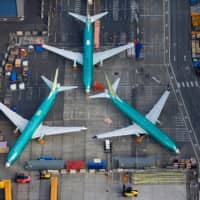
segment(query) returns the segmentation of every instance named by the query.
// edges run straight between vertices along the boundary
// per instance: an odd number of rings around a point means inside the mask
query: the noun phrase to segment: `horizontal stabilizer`
[[[60,86],[58,90],[58,92],[60,92],[74,89],[79,88],[76,86]]]
[[[75,89],[79,87],[75,86],[60,86],[60,84],[56,82],[56,86],[54,86],[58,88],[58,92],[59,92]],[[53,82],[48,79],[44,76],[41,76],[41,77],[48,87],[51,89],[53,88]]]
[[[93,99],[96,98],[109,98],[109,94],[108,96],[107,92],[102,92],[104,93],[101,93],[94,95],[88,97],[92,99],[93,97]]]
[[[85,23],[86,21],[86,17],[82,15],[77,14],[70,12],[69,11],[69,15],[70,15],[79,20],[80,21],[81,21]]]
[[[108,14],[107,10],[106,12],[101,13],[93,16],[91,16],[91,21],[92,23],[99,19]]]
[[[108,93],[108,91],[109,90],[111,96],[117,96],[116,92],[119,85],[120,79],[121,78],[117,78],[117,80],[111,85],[109,80],[107,76],[108,75],[105,75],[108,87],[108,90],[106,88],[103,93],[101,93],[94,95],[88,97],[92,99],[97,98],[108,98],[110,97]]]
[[[41,77],[46,84],[50,89],[52,88],[53,82],[48,79],[44,76],[42,75]]]

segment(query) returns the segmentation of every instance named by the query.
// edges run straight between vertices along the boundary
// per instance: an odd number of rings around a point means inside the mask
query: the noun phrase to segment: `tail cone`
[[[11,166],[9,162],[6,162],[5,167],[8,168]]]

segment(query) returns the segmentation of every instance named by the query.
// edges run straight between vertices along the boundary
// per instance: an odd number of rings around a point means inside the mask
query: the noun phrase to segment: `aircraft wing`
[[[146,118],[152,122],[154,125],[157,122],[162,110],[164,107],[167,100],[169,96],[170,92],[169,90],[166,90],[163,94],[158,101],[149,112],[149,113],[146,114]]]
[[[32,137],[32,139],[39,138],[41,139],[42,138],[45,136],[54,135],[64,134],[67,133],[77,132],[88,129],[84,127],[67,127],[55,126],[49,127],[51,126],[42,125],[39,129],[39,130],[35,132],[35,133]]]
[[[134,43],[127,43],[129,44],[125,45],[111,49],[103,51],[104,52],[98,52],[93,54],[93,63],[94,65],[98,63],[103,61],[104,60],[120,53],[127,49],[132,48],[134,47]]]
[[[139,136],[142,134],[148,134],[148,133],[135,123],[134,124],[127,127],[115,130],[110,132],[104,133],[95,136],[93,137],[99,139],[115,137],[119,136],[123,136],[134,135]],[[157,102],[149,112],[149,113],[146,114],[146,118],[152,122],[154,124],[157,122],[163,108],[169,96],[170,92],[169,90],[166,90]]]
[[[82,55],[81,53],[69,51],[69,50],[60,49],[55,47],[44,44],[43,43],[42,47],[47,50],[53,52],[66,58],[78,63],[82,65],[83,64]]]
[[[18,114],[10,109],[6,106],[4,104],[0,103],[0,109],[7,117],[18,129],[19,127],[20,132],[22,132],[26,126],[28,122],[28,120],[22,117]]]
[[[148,134],[145,131],[136,124],[134,124],[129,126],[128,126],[124,128],[119,129],[109,132],[100,134],[93,137],[93,138],[100,139],[115,137],[124,136],[133,135],[140,136],[142,134]]]

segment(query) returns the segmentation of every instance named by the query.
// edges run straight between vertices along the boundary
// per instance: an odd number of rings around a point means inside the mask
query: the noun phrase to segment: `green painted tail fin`
[[[90,98],[94,98],[92,99],[97,98],[110,98],[111,96],[113,97],[117,97],[117,96],[116,92],[119,85],[120,79],[119,77],[111,86],[111,84],[109,80],[107,75],[105,74],[106,81],[108,86],[108,90],[104,90],[104,91],[105,92],[94,95],[88,97]]]
[[[56,89],[57,85],[58,73],[59,69],[57,68],[56,70],[54,79],[53,84],[51,90],[52,91],[54,91]]]
[[[60,92],[70,90],[77,88],[79,87],[75,86],[59,86],[61,85],[57,82],[58,78],[58,69],[57,67],[55,74],[54,80],[53,82],[48,79],[44,76],[41,76],[41,77],[46,84],[51,90],[51,92],[55,91],[56,87],[57,88],[57,92]]]
[[[112,86],[109,80],[107,75],[105,73],[105,76],[108,88],[109,91],[112,96],[117,96],[117,95]]]

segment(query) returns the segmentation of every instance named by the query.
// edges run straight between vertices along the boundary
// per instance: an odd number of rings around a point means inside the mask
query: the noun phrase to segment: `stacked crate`
[[[0,135],[0,151],[1,155],[3,153],[8,153],[9,151],[9,147],[7,145],[7,141],[3,141],[3,137],[4,136]]]
[[[196,4],[195,5],[196,6],[192,6],[191,9],[191,25],[192,29],[191,36],[192,56],[192,65],[197,75],[200,75],[200,5]],[[191,4],[193,5],[195,4]]]

